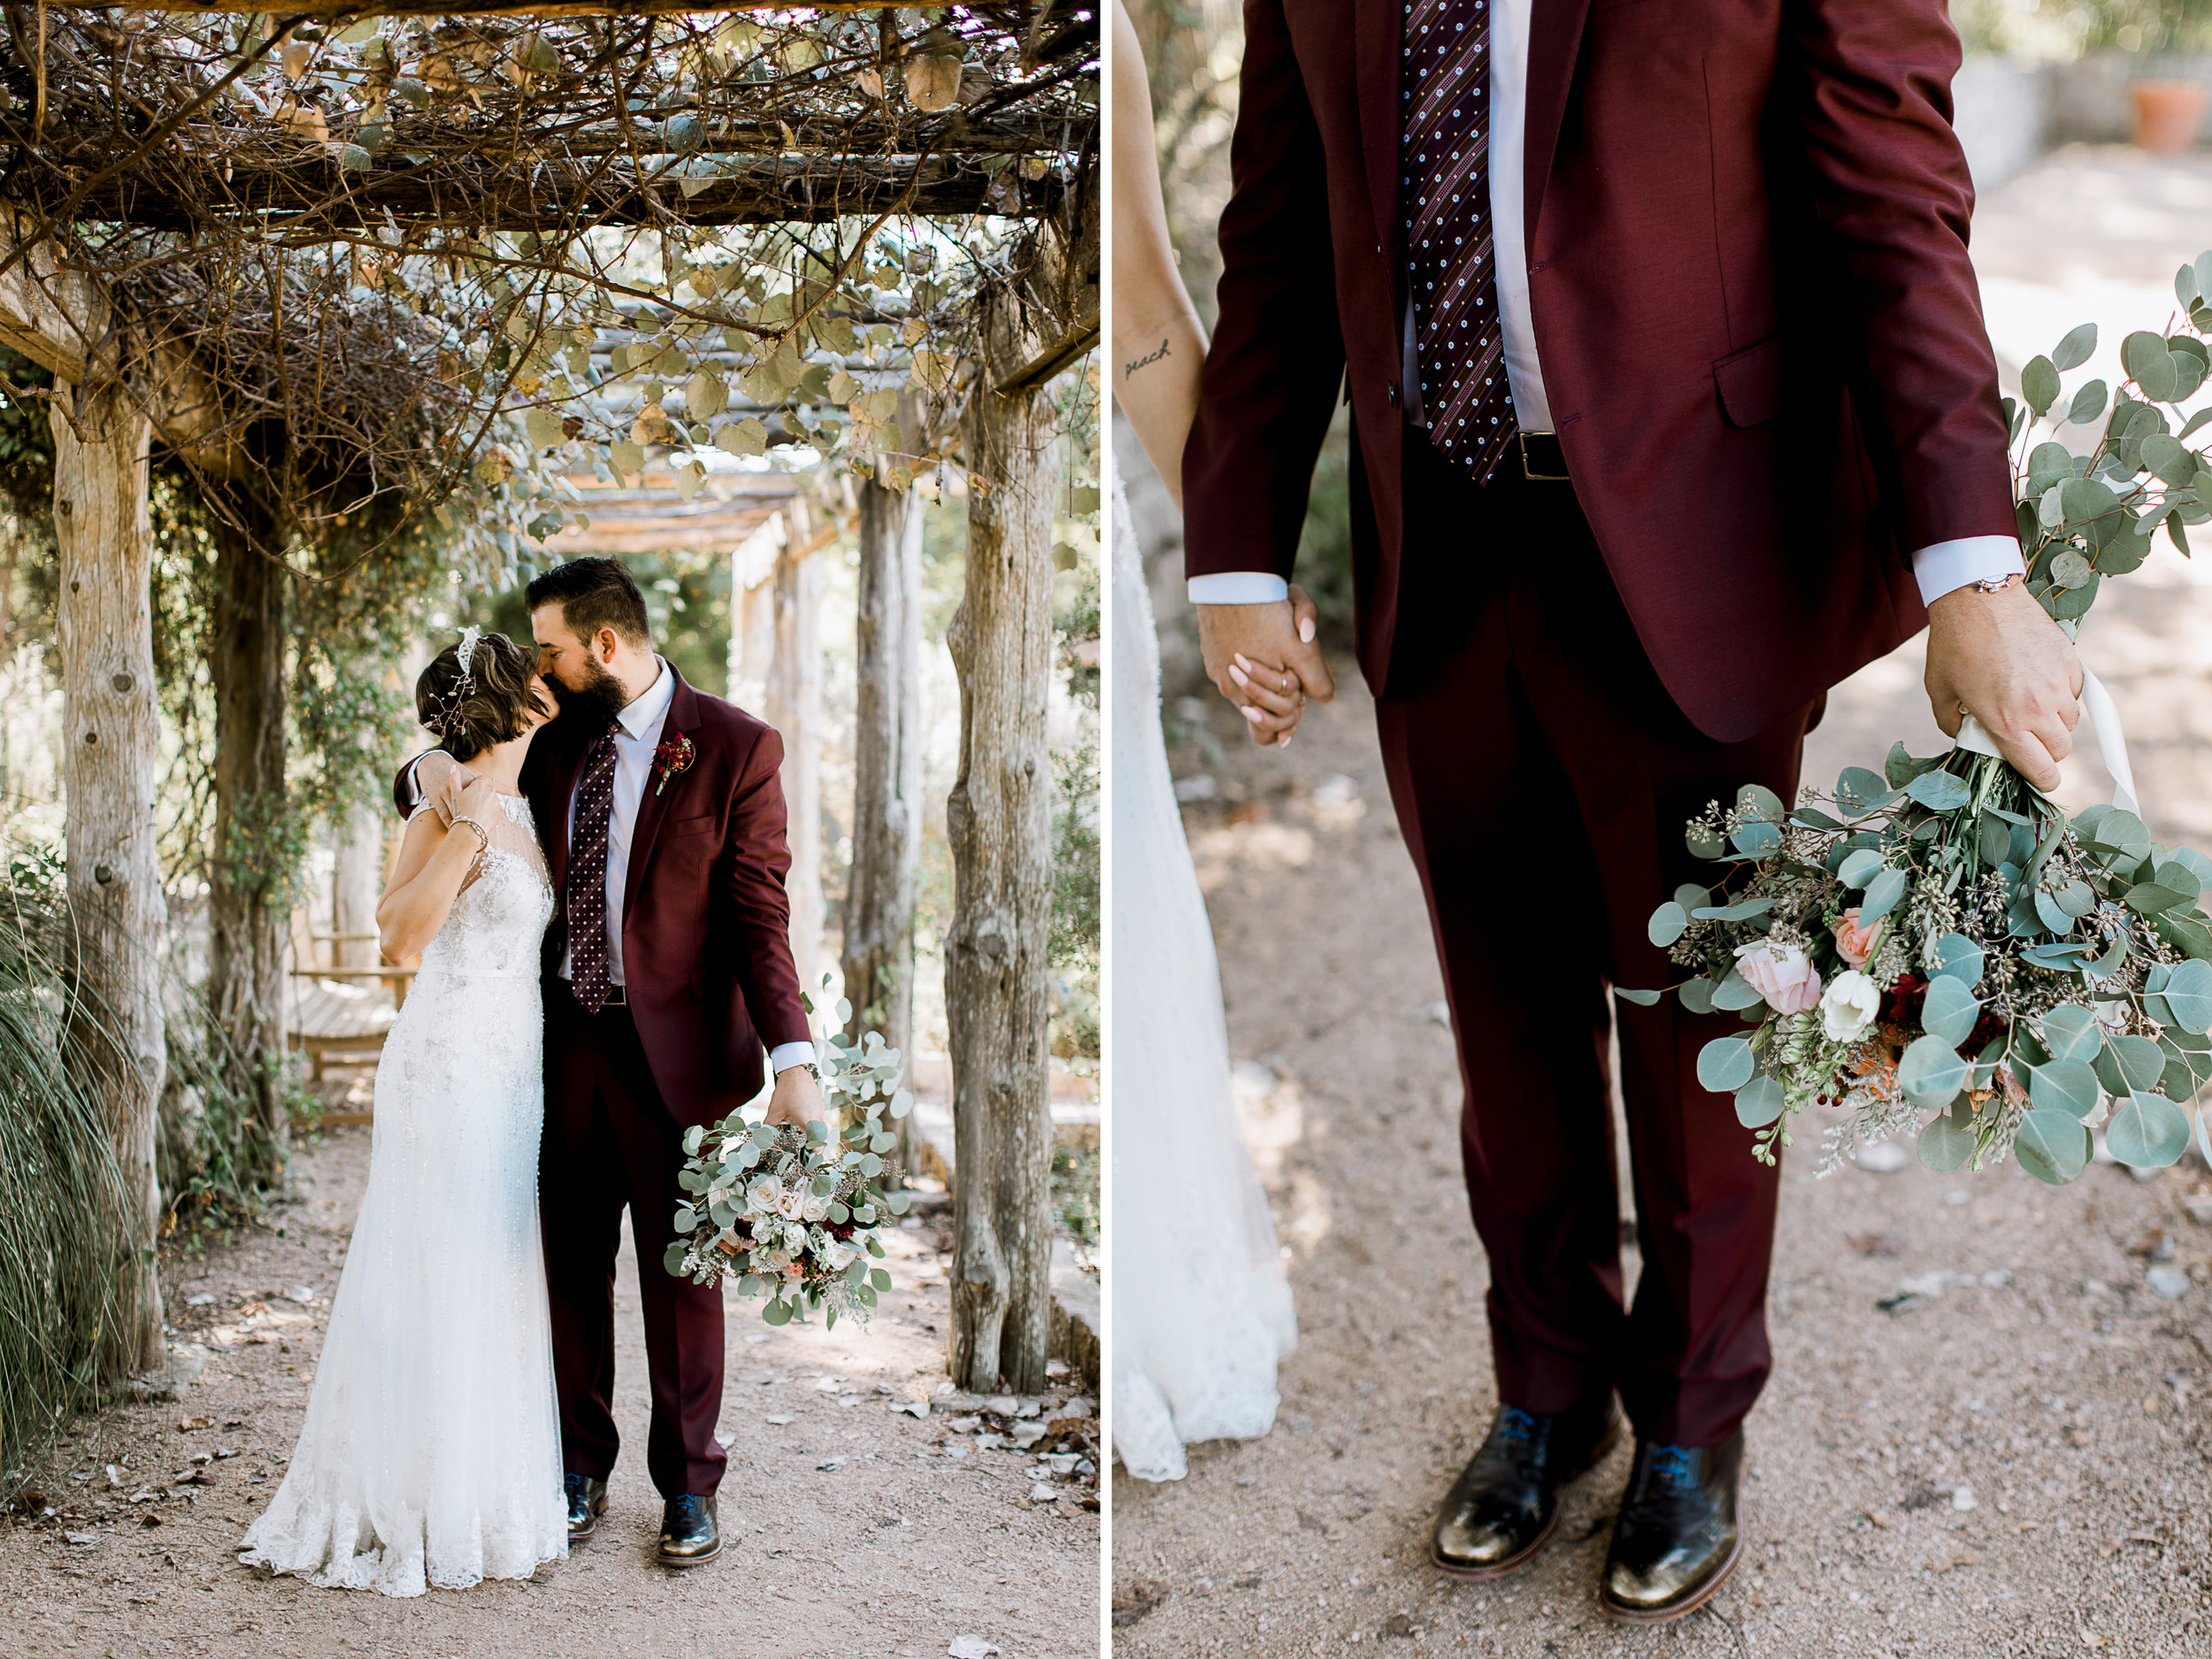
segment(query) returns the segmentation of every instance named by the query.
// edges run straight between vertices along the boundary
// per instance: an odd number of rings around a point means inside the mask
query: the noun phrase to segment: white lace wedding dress
[[[537,1195],[542,1094],[541,940],[553,911],[553,892],[526,800],[502,795],[504,818],[487,825],[492,840],[423,959],[377,1067],[370,1179],[341,1278],[303,1425],[280,1492],[244,1539],[242,1559],[326,1586],[371,1588],[396,1596],[531,1575],[542,1562],[566,1555],[565,1510]],[[419,764],[424,810],[446,815],[465,774],[449,757],[434,754]]]
[[[1227,1039],[1214,943],[1174,795],[1162,732],[1157,645],[1141,567],[1118,476],[1113,489],[1111,811],[1112,1015],[1108,1060],[1113,1109],[1114,1449],[1130,1473],[1150,1481],[1183,1478],[1186,1444],[1267,1433],[1277,1410],[1276,1363],[1295,1346],[1295,1319],[1265,1198],[1233,1118]]]

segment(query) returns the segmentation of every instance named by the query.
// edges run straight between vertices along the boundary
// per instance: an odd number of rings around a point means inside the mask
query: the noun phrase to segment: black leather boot
[[[568,1540],[572,1546],[594,1536],[601,1516],[608,1505],[606,1480],[571,1472],[565,1475],[564,1484],[566,1501]]]
[[[657,1549],[658,1562],[667,1568],[684,1569],[705,1564],[718,1556],[721,1542],[716,1514],[716,1500],[712,1494],[682,1494],[666,1501]]]
[[[1537,1415],[1509,1405],[1501,1407],[1481,1448],[1452,1487],[1435,1520],[1429,1548],[1433,1563],[1447,1573],[1468,1578],[1487,1578],[1512,1572],[1534,1557],[1557,1525],[1559,1489],[1606,1455],[1619,1435],[1619,1419],[1609,1392],[1596,1402],[1560,1413]]]
[[[1687,1448],[1637,1441],[1631,1475],[1609,1547],[1600,1592],[1601,1605],[1616,1617],[1634,1622],[1662,1623],[1679,1617],[1710,1601],[1731,1574],[1742,1551],[1736,1502],[1744,1448],[1741,1430],[1730,1441],[1711,1448]]]

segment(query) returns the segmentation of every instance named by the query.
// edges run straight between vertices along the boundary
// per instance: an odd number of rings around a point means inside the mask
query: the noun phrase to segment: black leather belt
[[[1562,446],[1555,433],[1521,431],[1517,435],[1524,476],[1531,480],[1567,481],[1569,476]]]

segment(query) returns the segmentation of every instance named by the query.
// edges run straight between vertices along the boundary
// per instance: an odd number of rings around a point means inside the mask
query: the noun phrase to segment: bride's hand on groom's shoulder
[[[490,781],[464,770],[457,771],[455,781],[456,787],[450,797],[454,803],[456,816],[472,817],[482,822],[489,823],[489,815],[496,811],[499,792]]]
[[[765,1118],[770,1124],[788,1124],[802,1126],[811,1121],[826,1121],[826,1114],[818,1084],[811,1069],[804,1065],[789,1066],[777,1074]]]
[[[1318,612],[1305,591],[1293,585],[1286,601],[1252,604],[1199,604],[1200,642],[1208,677],[1243,716],[1255,743],[1285,746],[1301,721],[1307,698],[1325,703],[1333,700],[1333,680],[1316,641]]]

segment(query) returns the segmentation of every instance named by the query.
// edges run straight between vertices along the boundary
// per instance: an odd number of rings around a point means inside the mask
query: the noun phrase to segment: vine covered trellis
[[[1097,328],[1097,19],[1067,0],[995,0],[940,8],[480,4],[458,16],[428,5],[115,8],[42,0],[0,6],[0,342],[51,373],[51,388],[0,378],[0,393],[52,411],[70,899],[86,919],[74,971],[105,1017],[96,1083],[142,1245],[104,1368],[111,1375],[158,1356],[161,1307],[145,1240],[157,1213],[150,1128],[164,1084],[162,1000],[150,957],[165,924],[152,782],[159,740],[150,613],[149,457],[157,449],[192,482],[210,549],[212,767],[210,1002],[265,1077],[281,1068],[280,848],[286,686],[342,680],[346,623],[442,585],[505,588],[587,512],[578,477],[613,482],[669,468],[680,492],[777,453],[841,465],[896,493],[925,469],[959,465],[991,559],[971,558],[960,662],[983,691],[964,697],[960,820],[973,828],[968,929],[948,950],[967,991],[970,1048],[1013,1042],[1014,1083],[978,1059],[956,1087],[1010,1123],[1007,1159],[983,1157],[958,1201],[971,1299],[955,1362],[975,1375],[1041,1376],[1046,1232],[1020,1219],[1046,1193],[1042,949],[1049,887],[1041,710],[1047,664],[1018,639],[1050,621],[1045,384],[1087,352]],[[317,632],[311,674],[292,635]]]

